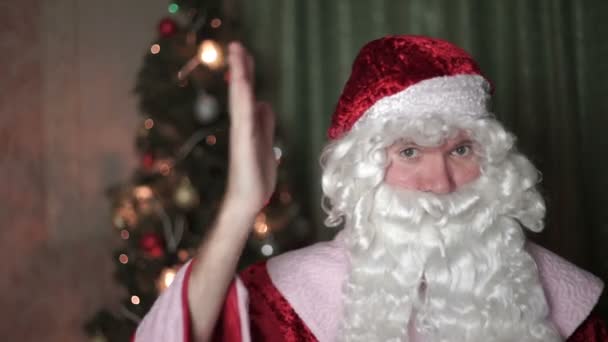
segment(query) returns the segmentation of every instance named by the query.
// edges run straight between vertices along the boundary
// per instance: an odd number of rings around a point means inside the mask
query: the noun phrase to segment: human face
[[[388,155],[390,163],[386,171],[385,182],[390,185],[406,189],[439,194],[446,194],[456,191],[462,186],[477,179],[480,175],[480,167],[477,155],[473,152],[474,144],[465,132],[460,132],[457,136],[446,140],[440,145],[432,147],[425,147],[403,140],[398,141],[387,148]]]

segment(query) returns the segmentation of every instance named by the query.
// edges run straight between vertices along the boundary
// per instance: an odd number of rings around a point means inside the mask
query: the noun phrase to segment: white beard
[[[353,208],[345,228],[345,239],[351,260],[351,269],[344,288],[344,318],[340,335],[344,341],[410,341],[411,330],[415,329],[424,341],[560,341],[559,335],[548,319],[548,308],[534,260],[524,249],[525,237],[519,222],[522,218],[508,214],[519,205],[496,200],[497,187],[483,174],[480,179],[453,194],[438,196],[426,193],[398,191],[382,184],[364,194]]]

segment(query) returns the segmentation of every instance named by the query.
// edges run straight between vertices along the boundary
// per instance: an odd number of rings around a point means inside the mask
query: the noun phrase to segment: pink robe
[[[213,341],[335,341],[342,313],[341,288],[347,274],[348,261],[346,252],[339,241],[335,240],[321,243],[275,257],[264,263],[253,265],[236,276],[228,291],[221,317],[217,325]],[[561,335],[571,342],[594,341],[608,341],[608,333],[602,321],[593,316],[589,316],[603,289],[601,280],[541,247],[528,242],[527,249],[536,261],[550,308],[551,318]],[[135,341],[192,342],[190,315],[187,300],[188,279],[191,267],[190,263],[181,269],[170,288],[161,295],[139,326],[134,337]]]

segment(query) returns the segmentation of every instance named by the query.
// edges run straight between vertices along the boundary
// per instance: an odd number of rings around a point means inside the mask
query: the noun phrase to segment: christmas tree
[[[158,23],[158,38],[150,45],[138,74],[135,90],[139,100],[139,112],[141,124],[136,133],[136,148],[139,158],[138,166],[129,182],[112,187],[107,191],[112,204],[113,224],[120,245],[114,254],[116,265],[116,280],[126,289],[120,308],[101,311],[86,324],[86,331],[96,341],[128,341],[137,325],[163,290],[169,286],[177,270],[192,257],[214,219],[223,195],[227,173],[228,114],[227,101],[227,84],[230,76],[224,59],[227,43],[238,37],[236,15],[227,11],[222,1],[208,1],[185,0],[169,2],[167,16]],[[310,242],[311,234],[307,222],[299,215],[299,208],[290,191],[286,169],[279,167],[278,185],[274,194],[253,224],[252,233],[238,265],[242,267],[287,250],[300,247]],[[275,149],[275,155],[283,161],[287,156],[279,144]]]

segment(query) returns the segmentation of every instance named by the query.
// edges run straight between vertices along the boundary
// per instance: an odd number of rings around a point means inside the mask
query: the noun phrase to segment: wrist
[[[251,203],[241,197],[230,197],[226,196],[223,201],[218,215],[218,221],[222,222],[222,227],[242,227],[247,226],[249,230],[252,226],[255,218],[259,212],[258,208],[251,205]]]
[[[251,196],[247,196],[240,194],[236,194],[231,191],[227,191],[224,198],[222,202],[222,211],[226,211],[238,216],[248,217],[254,219],[255,217],[263,207],[263,205],[257,201],[251,199]]]

